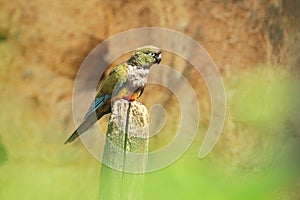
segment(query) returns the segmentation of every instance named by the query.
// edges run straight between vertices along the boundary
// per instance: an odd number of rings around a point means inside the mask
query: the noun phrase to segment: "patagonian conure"
[[[147,46],[136,49],[131,57],[125,62],[118,65],[114,67],[107,77],[101,82],[95,98],[92,104],[86,114],[83,121],[70,137],[66,140],[65,144],[71,142],[77,138],[81,134],[88,130],[93,124],[103,116],[111,112],[111,107],[114,101],[118,99],[124,99],[129,101],[133,101],[137,99],[142,94],[147,81],[148,74],[151,66],[155,64],[159,64],[161,60],[161,50],[154,46]]]

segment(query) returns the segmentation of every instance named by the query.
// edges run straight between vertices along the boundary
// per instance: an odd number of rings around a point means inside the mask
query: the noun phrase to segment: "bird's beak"
[[[155,63],[159,64],[161,61],[161,53],[160,53],[156,55],[155,59]]]

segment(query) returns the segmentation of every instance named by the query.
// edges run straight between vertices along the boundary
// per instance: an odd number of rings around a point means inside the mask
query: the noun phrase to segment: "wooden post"
[[[112,112],[109,123],[102,162],[100,178],[100,185],[99,200],[138,200],[142,199],[142,195],[144,178],[143,172],[145,171],[147,159],[149,136],[149,115],[145,106],[138,102],[130,102],[123,100],[117,100],[112,107]],[[134,173],[127,173],[129,172],[136,172]]]

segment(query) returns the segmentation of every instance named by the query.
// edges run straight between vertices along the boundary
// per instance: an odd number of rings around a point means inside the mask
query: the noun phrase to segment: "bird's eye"
[[[153,56],[155,56],[155,53],[149,52],[148,55]]]

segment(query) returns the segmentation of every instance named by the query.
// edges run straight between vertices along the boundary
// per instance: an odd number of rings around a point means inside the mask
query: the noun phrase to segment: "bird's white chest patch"
[[[140,88],[145,86],[147,82],[147,78],[149,73],[149,69],[141,68],[143,67],[133,66],[129,65],[127,71],[127,85],[128,83],[131,88]]]

